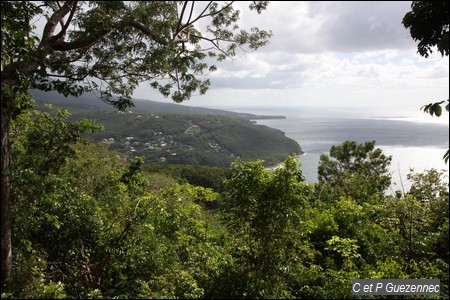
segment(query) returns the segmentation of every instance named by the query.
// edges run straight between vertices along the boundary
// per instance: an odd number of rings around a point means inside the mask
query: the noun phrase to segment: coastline
[[[370,140],[376,140],[376,147],[382,149],[385,154],[393,157],[390,167],[390,172],[392,176],[392,184],[396,189],[407,181],[406,177],[411,168],[418,173],[434,168],[438,170],[444,170],[444,174],[448,174],[448,165],[443,161],[443,156],[448,147],[448,113],[438,118],[434,118],[420,111],[413,110],[409,111],[402,110],[386,111],[381,109],[375,110],[355,109],[332,109],[305,107],[301,107],[294,109],[277,108],[269,110],[265,108],[237,109],[236,110],[263,115],[273,113],[287,116],[287,120],[258,120],[257,124],[281,130],[290,138],[298,142],[304,152],[299,157],[302,171],[306,178],[306,182],[318,182],[317,169],[321,154],[329,154],[330,146],[337,145],[346,140],[355,140],[359,142]],[[273,164],[266,169],[275,170],[280,164]],[[447,175],[446,181],[450,180]]]

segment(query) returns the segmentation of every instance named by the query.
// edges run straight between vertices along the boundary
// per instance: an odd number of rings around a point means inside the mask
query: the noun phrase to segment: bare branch
[[[186,7],[188,2],[186,0],[183,5],[183,6],[180,17],[179,18],[175,33],[178,33],[180,31],[181,27],[182,21]],[[177,34],[173,35],[176,36],[176,35]]]
[[[80,49],[87,47],[89,47],[102,38],[111,31],[109,30],[104,29],[104,30],[98,32],[94,35],[87,36],[74,41],[69,42],[59,41],[53,41],[47,44],[52,48],[52,49],[60,51],[66,51]]]
[[[40,46],[41,48],[49,47],[54,50],[61,51],[66,51],[80,49],[84,48],[89,47],[110,32],[110,29],[104,29],[94,33],[83,37],[73,41],[66,42],[60,38],[64,36],[70,23],[69,21],[56,36],[52,36],[59,21],[63,20],[64,16],[70,12],[69,19],[68,21],[72,19],[76,9],[76,2],[72,1],[66,1],[62,7],[53,13],[46,25],[44,29],[43,35]]]
[[[48,21],[44,28],[41,44],[43,46],[47,45],[50,41],[57,25],[62,19],[63,21],[64,16],[70,12],[71,12],[71,6],[73,6],[73,1],[68,1],[59,9],[53,13],[53,14]]]
[[[214,48],[208,48],[210,49],[214,49],[218,50],[228,57],[232,59],[232,56],[231,56],[226,52],[220,48],[218,44],[215,42],[220,41],[234,42],[232,41],[234,40],[230,40],[220,39],[218,38],[212,39],[200,36],[194,35],[192,35],[200,39],[205,40],[209,42],[214,45]]]
[[[212,3],[212,1],[209,2],[204,9],[194,21],[191,21],[192,15],[193,14],[194,2],[192,5],[190,10],[190,14],[186,24],[182,25],[182,19],[183,19],[187,4],[187,1],[185,1],[179,19],[176,30],[173,35],[173,39],[170,43],[175,44],[182,42],[186,39],[177,39],[177,38],[182,32],[193,24],[202,17],[202,16],[207,10]],[[204,15],[207,16],[209,15]]]
[[[133,20],[130,22],[131,26],[132,26],[139,30],[146,35],[154,40],[160,44],[164,45],[168,45],[168,42],[162,39],[158,36],[156,35],[141,23],[135,20]]]
[[[198,17],[191,22],[187,23],[186,26],[187,26],[191,25],[199,20],[199,19],[207,17],[216,15],[220,13],[230,6],[235,2],[233,1],[230,2],[230,3],[225,6],[220,10],[214,13],[211,13],[203,15],[204,11],[205,12],[212,2],[211,1],[203,11],[202,13],[198,15]]]
[[[62,19],[61,18],[60,23],[60,24],[63,29],[64,25],[64,20]],[[56,1],[56,6],[57,4],[58,9],[61,9],[61,6],[59,2],[60,1]]]
[[[193,1],[191,7],[190,13],[187,23],[189,23],[192,17],[194,7],[195,3],[195,1]],[[209,7],[209,4],[211,3],[209,3],[207,7]]]
[[[69,17],[66,23],[58,34],[53,38],[58,39],[64,37],[71,22],[75,13],[77,6],[78,1],[74,1],[71,12],[70,13]]]

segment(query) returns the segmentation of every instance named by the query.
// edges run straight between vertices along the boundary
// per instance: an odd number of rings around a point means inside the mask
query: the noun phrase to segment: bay
[[[329,154],[331,146],[340,144],[347,140],[353,140],[361,143],[367,141],[376,140],[376,147],[383,149],[384,154],[392,156],[391,171],[393,182],[392,190],[409,187],[406,177],[412,168],[416,173],[435,168],[448,174],[449,168],[442,158],[449,146],[449,116],[447,111],[440,117],[433,117],[417,109],[413,109],[367,108],[323,107],[226,107],[227,110],[263,115],[284,115],[286,119],[255,120],[256,124],[264,125],[281,130],[289,137],[297,141],[305,153],[299,157],[302,167],[302,171],[308,182],[317,182],[317,168],[321,153]],[[444,180],[448,181],[448,177]]]

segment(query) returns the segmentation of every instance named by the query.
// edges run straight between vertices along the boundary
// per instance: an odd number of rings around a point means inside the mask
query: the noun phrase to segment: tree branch
[[[44,28],[43,34],[41,42],[41,46],[44,46],[48,44],[51,40],[51,39],[55,37],[52,36],[58,23],[59,22],[63,19],[65,15],[71,12],[71,6],[73,6],[73,1],[69,1],[65,3],[64,4],[59,10],[55,11],[48,21]]]
[[[157,36],[151,31],[141,23],[135,20],[133,20],[130,22],[131,26],[132,26],[139,30],[146,35],[154,40],[160,44],[164,45],[168,45],[168,42],[162,39],[158,36]]]
[[[178,22],[174,36],[176,36],[176,33],[180,32],[182,22],[183,16],[184,18],[184,13],[186,9],[187,3],[187,1],[185,1],[183,5],[183,6],[180,17],[179,18]]]
[[[80,49],[87,47],[89,47],[98,41],[111,31],[109,30],[104,29],[94,34],[96,35],[92,35],[85,37],[69,42],[67,42],[59,40],[52,41],[47,44],[50,47],[54,50],[61,51],[66,51]]]
[[[188,26],[193,24],[199,20],[199,19],[204,18],[209,16],[213,16],[218,14],[220,13],[233,4],[234,1],[232,1],[220,10],[215,12],[216,13],[210,13],[203,15],[204,11],[205,12],[212,2],[209,3],[202,12],[202,13],[198,15],[198,17],[191,22],[189,22],[184,26]]]
[[[46,25],[44,29],[43,36],[41,42],[40,47],[44,48],[49,47],[54,50],[61,51],[66,51],[80,49],[90,46],[99,40],[108,33],[110,32],[110,29],[104,29],[97,32],[70,42],[66,42],[60,38],[64,36],[76,10],[77,5],[76,1],[66,1],[62,7],[53,13]],[[53,36],[54,31],[59,21],[61,21],[70,11],[69,20],[62,29],[57,35]]]
[[[63,37],[64,37],[69,26],[73,18],[74,14],[76,10],[78,1],[74,1],[73,4],[72,9],[70,13],[69,17],[66,23],[61,30],[55,37],[53,38],[58,40]]]

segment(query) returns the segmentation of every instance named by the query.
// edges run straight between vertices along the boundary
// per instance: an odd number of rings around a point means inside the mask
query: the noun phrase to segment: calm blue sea
[[[447,111],[440,117],[433,117],[417,109],[411,110],[398,110],[374,108],[288,107],[279,108],[267,107],[242,107],[238,108],[228,107],[227,110],[250,113],[261,115],[283,115],[287,119],[257,120],[257,124],[264,125],[284,131],[287,137],[291,138],[298,142],[305,153],[299,157],[304,175],[309,182],[317,182],[317,169],[319,158],[322,153],[328,154],[332,145],[337,145],[347,140],[353,140],[360,142],[375,140],[376,146],[382,149],[385,154],[392,156],[391,171],[394,185],[393,189],[401,189],[402,184],[407,187],[406,175],[410,172],[411,167],[416,173],[433,168],[442,170],[448,175],[449,168],[442,158],[449,145],[449,116]]]

